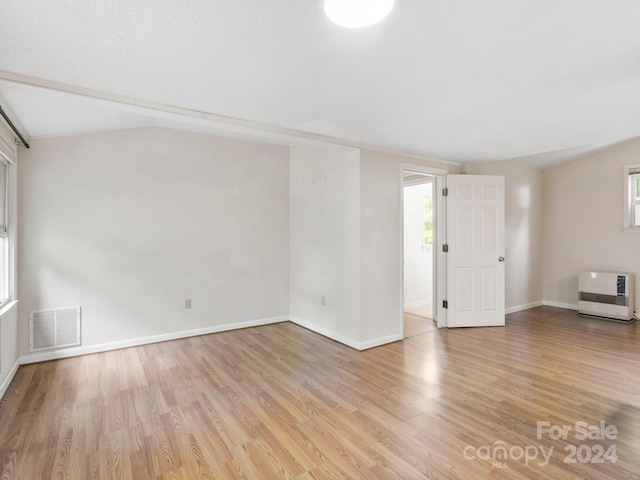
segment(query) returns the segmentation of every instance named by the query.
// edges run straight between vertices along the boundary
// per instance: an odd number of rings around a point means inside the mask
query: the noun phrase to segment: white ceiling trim
[[[248,138],[254,140],[291,146],[300,143],[329,145],[368,150],[415,159],[459,166],[458,162],[436,159],[399,150],[353,142],[343,139],[285,128],[172,105],[155,102],[102,91],[3,70],[0,70],[0,81],[6,81],[35,88],[107,102],[125,112],[146,116],[153,120],[151,124],[138,126],[157,126],[180,129],[205,133],[209,132],[214,134]],[[69,132],[64,134],[33,136],[27,138],[36,138],[69,135],[79,132]],[[20,126],[20,118],[13,121]],[[13,111],[16,116],[20,114]]]

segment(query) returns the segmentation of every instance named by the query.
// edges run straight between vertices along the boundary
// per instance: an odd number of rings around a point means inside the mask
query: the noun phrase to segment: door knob
[[[502,256],[501,256],[498,258],[499,262],[504,262],[505,260],[506,259]]]

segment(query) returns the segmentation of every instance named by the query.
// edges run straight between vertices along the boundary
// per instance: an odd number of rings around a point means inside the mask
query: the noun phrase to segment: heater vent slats
[[[594,293],[586,292],[580,292],[580,300],[584,301],[615,305],[623,306],[627,306],[629,301],[629,297],[620,295],[611,295]]]
[[[80,345],[81,341],[80,337],[81,307],[72,307],[35,311],[29,312],[30,328],[30,352]]]

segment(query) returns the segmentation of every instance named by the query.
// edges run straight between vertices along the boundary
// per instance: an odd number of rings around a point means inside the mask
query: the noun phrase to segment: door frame
[[[400,306],[399,317],[399,330],[401,338],[404,339],[404,171],[430,176],[434,178],[433,184],[434,214],[435,212],[434,225],[435,234],[434,253],[435,260],[433,265],[434,279],[434,293],[433,297],[434,313],[438,328],[447,327],[446,316],[446,309],[443,308],[441,300],[445,298],[446,286],[446,258],[443,252],[442,246],[445,242],[446,228],[446,212],[444,202],[443,190],[446,182],[446,175],[450,173],[449,170],[411,163],[401,163],[399,173],[400,210],[399,219],[399,243],[400,261],[399,302]]]

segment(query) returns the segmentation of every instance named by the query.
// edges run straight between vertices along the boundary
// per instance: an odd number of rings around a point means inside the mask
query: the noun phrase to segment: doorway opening
[[[446,171],[423,166],[404,164],[401,177],[402,197],[401,227],[400,231],[402,250],[402,285],[400,301],[402,306],[400,316],[403,338],[407,338],[429,332],[446,325],[445,313],[438,301],[444,291],[444,258],[441,253],[443,241],[443,222],[444,218],[442,190]]]
[[[434,251],[435,237],[434,222],[435,218],[434,199],[434,177],[407,171],[403,178],[403,189],[404,269],[403,316],[405,338],[429,332],[437,328],[433,307],[434,299],[434,270],[435,260]]]

